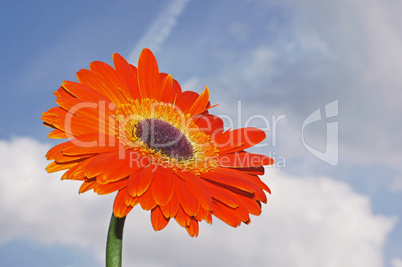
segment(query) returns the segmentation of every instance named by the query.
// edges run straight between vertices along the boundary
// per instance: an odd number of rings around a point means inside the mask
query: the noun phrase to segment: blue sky
[[[263,0],[177,1],[72,1],[65,2],[43,1],[3,1],[0,5],[1,72],[2,96],[0,100],[1,127],[0,136],[0,266],[103,266],[105,238],[114,196],[98,196],[90,192],[78,196],[79,183],[60,180],[61,174],[46,174],[44,154],[56,141],[47,139],[48,128],[42,125],[40,114],[55,105],[53,93],[64,80],[76,80],[75,73],[96,59],[112,64],[112,52],[118,52],[136,66],[141,48],[148,47],[155,53],[161,71],[172,74],[185,89],[201,92],[208,84],[212,103],[220,105],[213,112],[227,118],[225,126],[237,128],[248,125],[266,128],[268,145],[253,150],[274,157],[280,164],[268,169],[263,179],[273,190],[261,216],[252,218],[252,224],[233,229],[215,219],[213,225],[201,224],[199,237],[193,239],[173,221],[161,232],[153,232],[148,213],[136,208],[128,215],[124,240],[124,262],[126,266],[243,266],[247,264],[278,266],[402,266],[402,178],[400,124],[402,75],[402,21],[399,14],[402,4],[391,0],[267,1]],[[337,114],[331,118],[324,111],[326,105],[337,100]],[[318,109],[322,119],[308,125],[302,130],[303,123]],[[337,138],[327,139],[327,128],[338,125]],[[326,152],[330,156],[338,158],[337,164],[329,164],[318,152]],[[317,151],[315,157],[306,147]]]

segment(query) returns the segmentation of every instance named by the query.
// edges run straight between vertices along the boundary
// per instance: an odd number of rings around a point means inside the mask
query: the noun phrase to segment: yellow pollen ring
[[[139,152],[150,159],[152,164],[164,166],[176,170],[190,171],[196,174],[204,173],[214,169],[217,167],[218,150],[215,144],[211,141],[209,136],[200,130],[191,118],[191,114],[184,114],[176,105],[156,101],[156,100],[147,98],[140,100],[135,100],[129,99],[127,104],[123,104],[119,105],[115,114],[115,133],[120,142],[125,145],[126,149],[131,149]],[[193,156],[187,159],[179,159],[163,154],[159,150],[149,147],[136,136],[137,125],[142,121],[148,119],[157,119],[168,123],[173,126],[185,136],[193,148]]]

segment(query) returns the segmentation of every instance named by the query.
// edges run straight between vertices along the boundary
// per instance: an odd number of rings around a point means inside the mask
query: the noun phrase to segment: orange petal
[[[273,159],[267,156],[258,154],[253,154],[246,152],[236,152],[236,153],[220,155],[218,159],[218,163],[220,166],[227,167],[256,167],[264,165],[269,165],[274,163]]]
[[[59,164],[61,163],[76,162],[77,160],[86,159],[91,157],[95,155],[88,155],[82,156],[84,155],[72,156],[66,156],[61,153],[57,153],[55,160],[55,162]]]
[[[113,182],[117,181],[130,175],[134,173],[143,167],[137,164],[132,162],[132,154],[138,154],[138,152],[132,151],[126,151],[124,154],[117,152],[114,153],[115,157],[111,158],[107,163],[105,162],[106,167],[104,169],[97,177],[97,181],[102,184]],[[141,156],[135,156],[136,159]]]
[[[214,208],[212,212],[213,215],[217,217],[224,222],[233,227],[237,227],[241,224],[241,220],[236,216],[234,215],[233,211],[229,210],[232,208],[227,207],[222,204],[215,203]]]
[[[77,82],[69,81],[63,81],[62,86],[67,92],[79,99],[94,102],[105,101],[108,105],[111,101],[111,99],[110,99],[106,96],[101,94],[89,86]]]
[[[165,79],[167,78],[168,74],[164,73],[160,73],[161,89],[161,101],[163,101],[167,103],[171,103],[175,104],[175,102],[177,98],[182,92],[181,88],[179,84],[176,80],[172,79],[172,86],[170,87],[167,83],[167,88],[170,88],[170,89],[170,91],[165,88],[166,89],[162,89],[163,84]]]
[[[77,74],[77,77],[80,83],[87,86],[91,88],[117,105],[127,103],[123,95],[112,81],[110,81],[105,77],[94,71],[85,69],[81,69]]]
[[[179,107],[184,114],[186,115],[193,105],[193,103],[197,100],[199,96],[196,92],[190,91],[186,91],[184,92],[178,96],[175,104],[178,108]]]
[[[258,176],[248,174],[241,171],[238,171],[238,169],[222,168],[220,168],[218,172],[223,173],[230,176],[236,176],[243,179],[252,181],[255,184],[260,188],[268,192],[268,193],[272,193],[271,192],[268,186],[264,183],[261,180]]]
[[[169,100],[170,103],[175,103],[176,100],[178,96],[182,94],[182,90],[180,84],[175,80],[173,80],[173,84],[171,98]]]
[[[227,131],[221,134],[217,134],[214,140],[217,144],[218,149],[219,149],[221,154],[224,153],[231,153],[244,150],[257,144],[264,140],[266,136],[265,132],[257,128],[247,127],[249,128],[244,128],[238,129],[231,131]]]
[[[176,215],[178,211],[179,207],[179,203],[178,201],[175,193],[173,193],[173,194],[167,205],[163,206],[160,206],[160,208],[162,212],[166,218],[174,218]]]
[[[202,208],[200,208],[199,211],[195,217],[198,221],[200,221],[204,220],[208,223],[212,223],[211,211],[210,210],[206,210]]]
[[[196,115],[202,113],[206,109],[209,99],[209,90],[207,86],[204,91],[201,93],[188,112],[189,113],[193,115]]]
[[[46,124],[48,124],[47,126],[55,128],[55,127],[53,124],[54,119],[60,116],[60,117],[64,117],[67,115],[67,111],[59,107],[55,107],[50,109],[46,112],[43,112],[41,118]]]
[[[227,208],[229,210],[238,218],[243,222],[247,224],[251,223],[250,222],[250,218],[249,213],[247,209],[243,203],[244,202],[239,201],[240,205],[235,209],[233,210],[232,208],[228,207]],[[225,207],[226,208],[226,205],[224,205]]]
[[[177,173],[175,173],[188,182],[183,182],[191,193],[198,201],[204,209],[208,210],[212,210],[213,205],[211,196],[203,180],[202,181],[199,177],[194,174],[190,172],[185,172],[177,171]]]
[[[147,190],[139,197],[139,201],[141,206],[144,210],[151,210],[157,206],[157,204],[152,194],[151,190]]]
[[[85,181],[81,186],[79,190],[79,194],[83,193],[91,189],[93,189],[96,184],[96,181],[94,180],[87,180],[89,181]]]
[[[117,71],[121,76],[127,85],[128,91],[128,92],[124,91],[127,89],[123,88],[123,94],[127,96],[131,95],[131,98],[135,100],[136,99],[141,98],[141,97],[138,85],[137,74],[137,69],[133,66],[128,63],[123,57],[116,53],[114,53],[113,56],[113,60],[115,67]]]
[[[76,98],[75,96],[68,92],[61,86],[60,86],[58,90],[53,94],[57,97],[67,97]]]
[[[94,190],[97,194],[102,195],[112,193],[121,189],[127,186],[127,180],[129,179],[123,179],[116,182],[113,182],[105,184],[101,184],[97,183],[94,188]]]
[[[94,134],[98,134],[100,133],[104,135],[110,130],[109,125],[105,124],[105,120],[100,119],[91,117],[80,117],[73,115],[69,113],[69,116],[65,115],[52,118],[51,123],[53,126],[64,132],[68,134],[67,136],[70,138],[73,136],[85,135],[90,133]],[[45,116],[43,119],[46,120]],[[106,140],[105,138],[102,139]]]
[[[126,84],[119,73],[112,67],[109,65],[103,62],[99,61],[95,61],[90,64],[90,69],[98,73],[103,77],[105,78],[105,80],[109,82],[110,86],[116,90],[116,95],[119,91],[127,101],[127,99],[132,99],[132,97]]]
[[[84,171],[90,160],[86,160],[84,161],[79,163],[73,167],[71,168],[62,175],[61,180],[69,179],[72,180],[88,180],[86,176],[85,178]]]
[[[237,168],[234,170],[239,171],[254,175],[263,175],[265,172],[265,170],[263,166],[260,166],[256,167],[251,167]]]
[[[260,202],[257,201],[248,197],[238,194],[237,196],[240,201],[243,202],[244,205],[249,213],[257,216],[261,214],[261,206]]]
[[[169,75],[166,73],[159,73],[159,77],[161,82],[161,86],[163,84],[163,80]]]
[[[42,113],[42,115],[50,115],[57,116],[64,115],[67,113],[64,110],[59,107],[52,107],[54,108],[50,108],[47,112]]]
[[[160,100],[160,101],[165,102],[170,102],[172,93],[173,83],[173,78],[171,75],[167,75],[163,80],[161,85]]]
[[[131,206],[127,206],[124,201],[125,197],[125,196],[127,193],[127,189],[125,188],[120,190],[119,190],[115,198],[113,209],[114,215],[119,218],[123,218],[124,217],[131,211],[133,207]]]
[[[195,216],[198,212],[200,205],[195,196],[194,196],[192,191],[190,191],[187,182],[181,179],[174,179],[175,183],[175,191],[179,202],[181,207],[182,207],[186,214],[190,216]]]
[[[96,176],[103,172],[103,171],[107,166],[108,163],[109,165],[110,160],[117,156],[117,153],[102,153],[100,154],[95,156],[91,159],[90,159],[88,164],[85,169],[84,172],[85,177],[91,178]]]
[[[190,225],[191,219],[189,215],[185,212],[181,206],[180,206],[177,213],[175,217],[175,219],[178,223],[180,226],[185,227],[189,225]]]
[[[246,208],[242,202],[240,200],[241,205],[240,206],[236,208],[232,208],[220,202],[215,202],[214,211],[213,209],[213,214],[219,218],[222,219],[221,217],[227,217],[228,221],[222,220],[224,221],[230,225],[234,227],[236,227],[241,224],[240,223],[241,221],[247,224],[251,221],[250,220],[249,214]]]
[[[186,228],[186,229],[190,236],[194,237],[198,236],[199,228],[198,221],[196,219],[192,219],[190,223]]]
[[[51,131],[48,135],[49,138],[56,139],[64,139],[68,138],[65,132],[58,129],[54,129],[56,130]]]
[[[75,179],[74,175],[76,170],[80,165],[81,164],[78,164],[68,170],[62,175],[61,180],[67,180],[65,179],[76,180],[80,180],[84,181],[86,180],[85,176],[82,175],[81,177],[76,177]]]
[[[174,177],[171,171],[163,167],[158,167],[155,173],[151,188],[153,196],[157,204],[163,206],[167,204],[171,198],[173,193],[174,187],[174,180],[172,179],[177,179],[175,175]]]
[[[206,183],[207,187],[211,194],[213,199],[219,201],[232,208],[237,208],[239,205],[239,201],[238,203],[237,199],[233,193],[229,190],[223,187],[221,187],[211,183]]]
[[[223,204],[219,202],[215,202],[214,209],[211,213],[231,226],[235,227],[239,226],[241,222],[243,222],[247,224],[250,222],[250,217],[248,212],[246,208],[242,205],[241,204],[238,208],[234,209]]]
[[[113,152],[119,150],[118,143],[113,144],[113,142],[108,145],[109,137],[107,136],[103,137],[106,139],[106,144],[100,144],[99,140],[100,134],[90,133],[92,134],[85,134],[71,140],[72,146],[68,147],[63,150],[63,154],[72,156],[76,155],[80,155],[100,153]]]
[[[165,218],[165,217],[158,206],[151,211],[151,219],[152,225],[155,231],[157,231],[161,230],[166,227],[168,223],[170,218]]]
[[[67,97],[61,97],[56,100],[57,104],[62,108],[67,111],[72,111],[74,115],[75,115],[88,118],[89,116],[90,118],[98,120],[99,116],[99,104],[96,102],[91,102],[75,98]],[[105,107],[107,107],[106,104]],[[105,118],[102,119],[105,120]]]
[[[202,131],[211,136],[212,135],[211,139],[214,140],[214,136],[224,131],[224,124],[222,119],[216,116],[210,114],[206,114],[204,115],[203,115],[197,120],[196,124],[199,128]]]
[[[229,175],[219,170],[223,168],[218,168],[213,172],[203,173],[199,175],[206,180],[223,186],[225,185],[245,191],[251,193],[253,193],[260,188],[257,186],[251,181],[245,179],[241,177]]]
[[[160,90],[159,71],[158,67],[157,62],[151,50],[145,48],[141,52],[138,63],[138,79],[140,91],[143,98],[149,98],[159,100],[160,98]]]
[[[69,169],[73,167],[74,166],[79,163],[78,160],[77,162],[65,163],[59,164],[55,162],[50,163],[46,168],[46,171],[49,173],[55,172],[57,171]]]
[[[57,154],[62,152],[61,151],[65,148],[71,146],[71,142],[68,141],[57,145],[51,148],[47,153],[45,157],[49,160],[53,160],[55,159]]]
[[[218,167],[217,172],[224,176],[233,177],[235,177],[246,182],[249,182],[251,187],[253,187],[253,191],[254,195],[251,197],[257,200],[262,201],[266,203],[267,199],[265,194],[263,191],[263,189],[270,193],[270,189],[259,179],[259,177],[253,175],[249,175],[241,172],[238,172],[232,169],[224,168],[219,168]],[[231,189],[231,191],[232,191],[238,194],[247,195],[245,191],[239,191]]]
[[[127,206],[131,206],[132,207],[136,206],[139,202],[139,198],[137,197],[133,197],[128,194],[126,194],[125,197],[124,201]]]
[[[152,165],[148,165],[150,166],[143,168],[137,172],[133,173],[129,178],[128,189],[128,193],[133,197],[141,196],[145,191],[147,191],[153,180],[154,176],[153,168],[156,166]]]

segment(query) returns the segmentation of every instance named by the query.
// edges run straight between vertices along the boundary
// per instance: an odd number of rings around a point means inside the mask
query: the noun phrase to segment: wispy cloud
[[[130,62],[136,62],[138,56],[142,49],[146,47],[149,48],[155,52],[159,50],[162,45],[166,40],[169,36],[174,27],[176,26],[178,17],[183,13],[187,4],[190,0],[174,0],[164,9],[163,9],[161,13],[150,27],[146,33],[140,40],[135,47],[131,52],[128,58]]]

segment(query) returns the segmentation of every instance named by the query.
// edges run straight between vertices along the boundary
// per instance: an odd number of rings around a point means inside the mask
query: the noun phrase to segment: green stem
[[[122,246],[123,230],[126,217],[120,218],[115,217],[112,212],[112,215],[109,227],[107,239],[106,250],[106,267],[121,267],[122,263]]]

